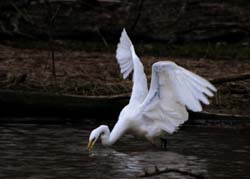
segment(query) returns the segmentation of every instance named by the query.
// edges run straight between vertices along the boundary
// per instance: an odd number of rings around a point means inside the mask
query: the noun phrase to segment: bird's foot
[[[161,149],[166,150],[167,150],[167,142],[168,144],[167,139],[166,137],[162,137],[160,138],[161,142]]]

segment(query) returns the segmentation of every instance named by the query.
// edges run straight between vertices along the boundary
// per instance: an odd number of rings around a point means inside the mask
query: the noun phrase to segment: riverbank
[[[104,53],[88,52],[86,47],[81,50],[56,49],[54,53],[55,68],[53,73],[51,52],[45,49],[37,48],[19,48],[5,45],[1,45],[0,64],[0,88],[3,90],[9,90],[29,92],[34,92],[54,94],[79,95],[82,96],[108,96],[125,94],[129,95],[132,87],[131,79],[123,80],[119,72],[119,67],[116,62],[114,52]],[[159,60],[171,60],[188,69],[210,80],[231,76],[250,73],[250,60],[228,59],[189,58],[164,57],[164,56],[159,57],[151,56],[143,56],[139,51],[138,55],[140,56],[145,68],[148,79],[150,82],[151,71],[151,67],[153,63]],[[238,115],[250,116],[250,111],[249,107],[250,101],[250,78],[243,80],[238,80],[230,82],[219,82],[215,85],[218,90],[217,95],[211,99],[211,105],[205,107],[205,111],[216,113],[222,113]]]

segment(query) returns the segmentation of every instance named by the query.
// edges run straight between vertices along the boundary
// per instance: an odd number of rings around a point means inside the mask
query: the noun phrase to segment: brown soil
[[[56,77],[52,76],[51,63],[51,59],[48,51],[44,50],[30,49],[22,49],[1,45],[0,48],[0,88],[5,89],[46,92],[65,94],[75,94],[87,96],[100,95],[110,95],[130,93],[132,84],[130,80],[123,80],[119,72],[119,67],[116,62],[114,54],[88,53],[84,51],[72,51],[68,50],[58,51],[55,54],[56,68]],[[162,60],[169,60],[174,61],[180,65],[206,78],[211,79],[250,72],[250,60],[243,60],[239,62],[238,60],[223,60],[201,59],[172,59],[164,57],[157,59],[151,56],[142,56],[141,59],[145,67],[146,74],[149,80],[151,75],[151,66],[155,61]],[[204,109],[208,111],[233,114],[250,115],[250,80],[241,81],[226,83],[216,85],[218,92],[215,98],[211,99],[212,105]]]

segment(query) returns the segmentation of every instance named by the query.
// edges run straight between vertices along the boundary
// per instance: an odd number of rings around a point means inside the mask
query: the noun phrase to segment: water
[[[99,142],[93,152],[89,153],[86,149],[89,131],[97,125],[87,126],[34,126],[0,127],[0,178],[7,179],[23,179],[77,178],[81,179],[104,178],[134,178],[143,173],[144,168],[151,172],[156,164],[160,168],[175,168],[196,173],[201,173],[207,178],[249,178],[250,172],[250,142],[249,144],[250,134],[248,130],[200,128],[190,127],[182,128],[179,132],[169,137],[168,151],[163,151],[150,145],[148,142],[135,139],[129,135],[124,137],[112,148],[103,148]],[[189,177],[176,173],[168,173],[148,178],[187,178]]]

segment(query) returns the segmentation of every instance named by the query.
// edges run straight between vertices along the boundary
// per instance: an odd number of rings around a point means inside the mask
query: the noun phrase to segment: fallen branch
[[[70,95],[56,94],[36,92],[13,91],[9,90],[0,90],[0,107],[2,111],[1,115],[4,116],[20,117],[21,116],[47,116],[64,117],[68,116],[73,117],[86,117],[99,119],[103,119],[103,116],[109,116],[109,119],[115,119],[116,121],[118,115],[121,110],[128,102],[128,98],[123,96],[86,96]],[[7,122],[0,119],[0,123]],[[15,109],[15,112],[12,110]]]
[[[250,73],[244,73],[246,74],[234,75],[226,77],[215,78],[215,79],[210,80],[211,83],[216,84],[220,84],[230,82],[244,80],[250,79]]]
[[[170,168],[160,169],[156,166],[155,165],[155,170],[151,172],[149,172],[145,170],[143,174],[139,175],[139,177],[143,177],[141,178],[155,176],[165,173],[178,173],[185,176],[193,177],[198,179],[202,179],[206,178],[201,174],[198,174],[187,171],[177,169],[173,168]]]
[[[49,0],[50,3],[77,3],[80,1],[78,0]],[[121,3],[121,1],[119,0],[94,0],[101,3]],[[32,5],[39,4],[43,4],[44,2],[44,0],[35,0],[31,2]]]
[[[109,116],[109,119],[117,120],[117,117],[122,108],[129,102],[129,95],[127,94],[110,96],[83,96],[73,95],[59,94],[55,94],[36,92],[28,92],[5,90],[0,90],[0,108],[2,109],[1,116],[14,116],[18,117],[23,116],[52,116],[61,117],[59,116],[68,117],[81,116],[87,118],[103,119],[103,116]],[[250,116],[245,116],[226,114],[219,114],[203,112],[198,113],[190,112],[189,110],[190,118],[185,125],[200,126],[217,126],[222,127],[229,126],[246,128],[250,128]],[[0,123],[12,122],[14,121],[5,121],[1,118]],[[15,113],[13,113],[13,109],[15,109]]]
[[[223,127],[229,127],[246,128],[250,127],[250,116],[246,116],[230,114],[215,113],[203,112],[195,112],[189,111],[189,116],[190,120],[187,121],[186,125],[197,126],[204,126]]]
[[[208,119],[235,119],[250,120],[250,116],[245,116],[233,114],[229,114],[217,113],[201,112],[195,112],[194,115],[195,113],[197,117],[198,116],[205,119],[205,118]]]

